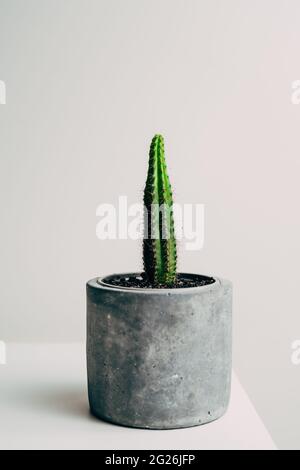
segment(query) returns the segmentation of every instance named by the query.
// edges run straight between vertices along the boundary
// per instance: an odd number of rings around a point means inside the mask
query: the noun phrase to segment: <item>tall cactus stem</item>
[[[176,283],[176,275],[177,255],[173,213],[173,205],[172,190],[167,172],[164,149],[164,138],[160,135],[155,135],[152,141],[150,149],[148,173],[146,183],[144,194],[144,203],[145,211],[144,222],[145,230],[144,234],[143,251],[144,270],[150,282],[155,285],[171,287]]]

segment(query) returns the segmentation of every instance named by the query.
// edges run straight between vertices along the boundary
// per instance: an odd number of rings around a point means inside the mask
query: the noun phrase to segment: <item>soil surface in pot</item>
[[[170,287],[163,285],[154,285],[150,282],[145,273],[141,273],[134,275],[121,275],[109,276],[103,280],[104,283],[112,286],[130,288],[151,288],[155,289],[159,288],[161,289],[170,288]],[[215,279],[211,277],[199,275],[195,275],[189,274],[189,275],[178,273],[175,285],[171,287],[172,288],[189,288],[205,286],[214,283]]]

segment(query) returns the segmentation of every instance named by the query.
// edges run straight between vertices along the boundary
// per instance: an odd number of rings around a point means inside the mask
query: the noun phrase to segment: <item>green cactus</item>
[[[150,149],[148,174],[144,194],[144,203],[145,211],[144,224],[145,222],[143,249],[144,270],[150,282],[154,285],[172,287],[176,282],[176,270],[177,258],[176,241],[174,229],[172,191],[167,172],[164,151],[164,138],[160,135],[155,135],[152,141]]]

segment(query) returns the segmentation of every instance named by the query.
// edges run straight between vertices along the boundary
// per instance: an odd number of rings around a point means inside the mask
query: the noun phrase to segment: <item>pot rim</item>
[[[144,294],[150,295],[152,294],[165,295],[188,294],[207,291],[214,290],[219,287],[222,283],[221,279],[215,276],[202,275],[193,273],[180,273],[180,274],[191,277],[192,276],[200,276],[213,278],[215,282],[202,286],[191,287],[171,288],[152,288],[130,287],[118,286],[112,285],[105,281],[106,279],[111,278],[115,276],[130,276],[139,275],[140,273],[133,272],[127,273],[118,273],[110,275],[98,277],[93,279],[88,282],[88,285],[95,288],[104,289],[117,292]]]

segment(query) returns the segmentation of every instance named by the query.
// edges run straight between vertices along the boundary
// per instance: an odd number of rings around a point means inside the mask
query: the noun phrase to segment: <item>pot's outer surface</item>
[[[229,402],[231,378],[232,334],[232,284],[228,281],[215,278],[215,283],[202,287],[179,289],[139,289],[117,288],[99,284],[99,279],[93,279],[87,283],[87,354],[89,401],[92,413],[98,417],[124,426],[158,429],[166,429],[186,427],[202,424],[215,420],[224,414]]]

